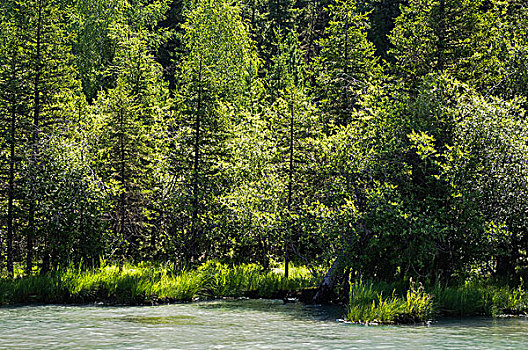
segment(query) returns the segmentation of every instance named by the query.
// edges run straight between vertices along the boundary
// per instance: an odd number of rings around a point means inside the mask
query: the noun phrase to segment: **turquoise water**
[[[433,323],[429,326],[363,326],[336,322],[343,312],[338,308],[306,306],[299,304],[284,304],[280,301],[270,300],[238,300],[234,301],[218,301],[148,307],[54,306],[0,307],[0,349],[7,349],[514,349],[528,349],[528,320],[524,318],[506,319],[475,318],[460,320],[445,320]]]

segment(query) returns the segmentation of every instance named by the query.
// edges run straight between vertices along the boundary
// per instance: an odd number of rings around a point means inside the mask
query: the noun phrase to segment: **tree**
[[[393,29],[395,24],[395,20],[400,14],[400,7],[407,5],[408,0],[358,0],[358,7],[362,12],[369,13],[368,17],[369,19],[368,40],[373,43],[376,48],[376,56],[377,56],[385,60],[390,60],[389,51],[392,48],[388,36]]]
[[[129,27],[115,26],[113,35],[119,47],[112,67],[109,73],[116,76],[117,86],[106,93],[101,93],[97,101],[99,112],[103,115],[104,133],[102,137],[104,145],[101,149],[102,154],[99,160],[100,173],[104,180],[117,190],[114,199],[115,206],[111,216],[111,222],[116,238],[116,248],[122,258],[129,256],[137,258],[148,249],[146,246],[149,223],[153,219],[155,202],[159,190],[163,187],[162,176],[157,171],[163,172],[163,165],[166,149],[165,139],[166,135],[164,124],[170,117],[170,102],[167,86],[163,79],[161,67],[150,54],[145,35],[142,31],[136,32]]]
[[[3,74],[9,72],[11,76],[5,90],[7,98],[5,106],[10,106],[10,122],[8,142],[10,146],[8,212],[9,242],[13,234],[15,180],[20,179],[18,187],[21,198],[22,212],[28,213],[26,217],[19,217],[16,221],[26,221],[26,273],[31,274],[34,257],[35,239],[43,252],[49,240],[45,233],[40,235],[40,215],[37,198],[36,189],[40,184],[42,149],[40,143],[41,136],[53,131],[56,125],[61,122],[61,102],[71,96],[70,91],[76,88],[71,62],[70,39],[66,34],[67,5],[58,1],[37,0],[24,2],[14,1],[6,2],[6,19],[2,29],[7,47],[2,53],[12,65],[6,70],[2,69]],[[43,271],[45,273],[49,260],[45,252],[42,256]],[[12,257],[9,253],[9,269],[11,269]]]
[[[250,95],[257,68],[257,61],[247,25],[241,20],[240,9],[223,0],[201,0],[192,3],[186,16],[184,42],[187,53],[181,65],[181,80],[179,84],[178,124],[174,127],[179,148],[174,150],[173,165],[176,173],[180,173],[184,184],[192,190],[182,197],[183,215],[187,217],[174,228],[174,232],[180,235],[183,248],[179,250],[187,253],[186,260],[197,258],[205,252],[205,246],[199,246],[199,242],[206,245],[205,229],[202,220],[214,206],[214,199],[221,189],[222,178],[218,163],[225,155],[224,143],[230,130],[229,126],[232,121],[225,118],[220,112],[222,105],[232,105],[238,108],[244,105]],[[184,188],[181,193],[188,192]]]
[[[28,105],[29,89],[24,72],[23,50],[20,38],[17,34],[17,20],[14,9],[14,4],[6,1],[1,8],[5,16],[0,25],[0,62],[5,62],[0,68],[0,116],[2,133],[5,137],[5,143],[9,147],[1,150],[7,161],[2,162],[3,169],[2,173],[6,175],[7,179],[7,229],[5,240],[6,246],[6,262],[8,274],[13,276],[13,241],[15,233],[15,224],[17,213],[16,183],[20,176],[19,171],[19,164],[22,151],[21,145],[28,132],[23,126],[26,121],[26,109]]]
[[[70,15],[71,21],[69,27],[75,34],[75,38],[72,42],[72,47],[75,58],[75,63],[84,92],[89,102],[97,97],[97,93],[102,89],[107,89],[116,85],[116,78],[105,73],[113,65],[113,61],[120,48],[118,41],[113,35],[115,26],[129,27],[133,31],[144,30],[144,35],[150,47],[156,49],[167,40],[171,33],[163,27],[159,27],[159,23],[165,18],[165,14],[169,8],[169,0],[157,0],[153,1],[139,0],[74,0]]]
[[[469,92],[470,98],[461,103],[463,112],[453,131],[453,143],[447,154],[447,160],[444,169],[446,177],[453,189],[453,195],[459,196],[458,203],[464,200],[473,202],[485,226],[477,240],[472,241],[465,237],[463,243],[467,248],[472,242],[475,249],[475,256],[464,256],[465,263],[477,266],[483,274],[494,274],[498,276],[515,276],[516,268],[525,266],[526,251],[524,249],[528,240],[528,229],[525,222],[525,214],[528,207],[527,196],[526,138],[528,133],[525,121],[526,112],[521,106],[525,103],[519,98],[508,101],[497,98],[488,98]]]
[[[381,73],[380,69],[374,56],[374,47],[366,38],[366,25],[367,19],[366,15],[357,13],[355,2],[350,0],[338,0],[327,8],[332,17],[325,31],[326,36],[319,41],[321,49],[319,55],[314,59],[313,72],[315,79],[315,85],[313,89],[313,95],[325,117],[327,126],[336,125],[345,125],[349,123],[353,110],[359,100],[359,96],[365,92],[369,83]]]
[[[479,31],[479,23],[481,22],[483,1],[455,0],[410,0],[407,6],[401,7],[401,14],[396,20],[395,27],[389,36],[390,41],[393,47],[389,52],[393,59],[393,72],[403,79],[410,86],[415,87],[426,74],[436,72],[447,72],[465,82],[464,75],[468,74],[467,67],[473,52],[482,50],[473,39]]]

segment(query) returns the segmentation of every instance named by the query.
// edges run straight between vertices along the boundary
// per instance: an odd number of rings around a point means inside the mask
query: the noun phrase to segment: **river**
[[[336,322],[343,312],[338,308],[287,304],[274,300],[226,300],[148,307],[61,306],[57,305],[9,307],[0,307],[0,349],[218,349],[475,349],[526,349],[528,345],[528,322],[527,318],[503,319],[479,318],[442,320],[427,326],[365,326]]]

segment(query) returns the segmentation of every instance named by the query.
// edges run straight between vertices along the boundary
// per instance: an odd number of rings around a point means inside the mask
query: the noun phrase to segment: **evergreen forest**
[[[68,266],[97,267],[103,259],[120,265],[139,262],[172,263],[185,271],[210,261],[232,264],[257,264],[267,270],[281,261],[287,279],[290,264],[307,266],[325,284],[330,289],[351,275],[388,282],[416,279],[433,283],[462,283],[473,278],[498,278],[514,281],[528,277],[528,9],[524,0],[1,0],[0,13],[0,276],[44,275]]]

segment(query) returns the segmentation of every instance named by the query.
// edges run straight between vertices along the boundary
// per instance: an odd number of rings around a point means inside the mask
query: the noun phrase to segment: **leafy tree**
[[[45,238],[44,245],[41,249],[44,262],[52,269],[67,266],[72,263],[93,266],[99,262],[99,256],[105,253],[107,241],[106,237],[107,227],[104,216],[108,209],[108,192],[101,180],[94,172],[93,161],[96,151],[86,146],[86,138],[82,136],[83,127],[72,124],[80,121],[76,118],[68,120],[62,128],[62,132],[56,132],[42,137],[39,146],[42,156],[40,164],[41,170],[38,183],[34,185],[34,190],[39,199],[38,206],[40,222],[38,229],[39,235]],[[71,117],[79,117],[74,108],[65,112]],[[43,273],[48,267],[43,265]],[[68,107],[74,107],[73,103]],[[73,128],[79,129],[73,132]]]
[[[473,93],[467,101],[462,102],[463,112],[453,131],[453,145],[448,152],[444,171],[459,201],[473,201],[482,219],[486,224],[486,230],[477,242],[473,242],[476,249],[476,256],[464,256],[464,262],[468,264],[472,263],[480,269],[482,273],[495,273],[499,276],[514,276],[516,267],[524,266],[523,260],[527,254],[523,248],[527,241],[527,230],[525,222],[525,215],[528,204],[526,200],[526,137],[528,133],[525,121],[525,111],[521,106],[525,102],[518,98],[507,102],[497,98],[485,98]],[[475,221],[474,217],[465,220]]]
[[[485,47],[493,49],[483,50],[476,55],[473,69],[476,73],[471,78],[471,84],[476,86],[483,94],[499,96],[506,99],[510,99],[519,96],[527,97],[525,88],[527,83],[528,69],[526,61],[528,53],[527,28],[528,11],[524,5],[514,1],[504,3],[497,1],[492,9],[487,12],[482,24],[481,34],[476,40]]]
[[[71,43],[75,57],[75,62],[84,91],[89,101],[95,99],[99,90],[114,87],[116,82],[115,78],[105,73],[112,66],[116,51],[121,49],[117,39],[114,35],[114,26],[130,27],[132,31],[143,31],[150,48],[157,48],[169,38],[170,32],[158,26],[168,9],[169,0],[148,1],[144,0],[76,0],[70,14],[71,18],[70,28],[76,35],[75,40]]]

